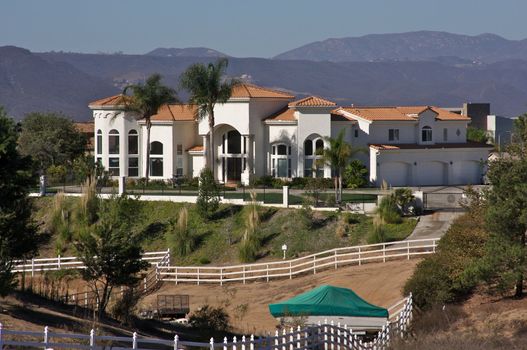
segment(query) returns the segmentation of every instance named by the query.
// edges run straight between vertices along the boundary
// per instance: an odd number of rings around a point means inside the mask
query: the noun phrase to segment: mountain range
[[[332,39],[307,45],[281,54],[271,59],[229,57],[228,76],[265,86],[284,90],[301,97],[312,94],[329,98],[341,105],[422,105],[459,106],[464,102],[490,102],[493,113],[514,116],[527,111],[527,45],[525,41],[514,41],[487,34],[472,37],[438,32],[414,32],[410,33],[374,35],[357,38]],[[206,48],[171,49],[160,48],[143,55],[110,54],[88,54],[57,52],[36,53],[12,46],[0,47],[0,105],[4,105],[9,114],[20,120],[27,111],[60,111],[78,120],[90,120],[91,113],[87,106],[89,101],[120,92],[125,85],[142,81],[151,73],[161,73],[167,86],[177,87],[179,75],[192,63],[213,61],[218,57],[228,57],[225,53]],[[185,100],[186,94],[180,91],[180,97]]]

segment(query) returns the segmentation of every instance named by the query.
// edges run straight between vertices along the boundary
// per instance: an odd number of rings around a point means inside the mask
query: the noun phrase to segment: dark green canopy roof
[[[278,303],[269,305],[270,312],[274,317],[295,316],[343,316],[366,317],[379,317],[388,318],[388,310],[371,304],[361,298],[350,289],[336,287],[327,285],[323,285],[312,290],[296,296],[288,300]]]

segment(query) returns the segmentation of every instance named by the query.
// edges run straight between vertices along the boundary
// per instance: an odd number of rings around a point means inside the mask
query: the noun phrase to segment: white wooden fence
[[[337,248],[295,259],[270,262],[228,266],[158,266],[158,274],[161,281],[180,283],[217,283],[222,284],[228,282],[244,282],[258,280],[267,280],[282,278],[287,278],[291,279],[295,276],[310,273],[315,274],[323,270],[331,268],[335,269],[348,265],[360,265],[371,262],[384,262],[397,259],[409,259],[413,257],[430,254],[435,252],[439,239],[421,239],[396,242]]]
[[[354,332],[349,326],[325,322],[314,326],[292,328],[288,330],[276,331],[274,335],[259,337],[252,336],[233,337],[230,342],[226,336],[218,342],[212,337],[208,343],[181,341],[176,334],[172,340],[140,337],[136,332],[130,337],[124,337],[96,335],[93,329],[89,335],[51,332],[47,326],[43,332],[20,331],[3,329],[0,323],[0,348],[13,346],[38,347],[45,349],[61,348],[98,350],[107,349],[159,349],[161,345],[166,349],[199,348],[212,350],[216,349],[227,350],[252,350],[256,349],[277,350],[300,350],[304,349],[345,350],[379,350],[386,349],[391,339],[397,336],[404,336],[411,319],[412,299],[411,295],[395,305],[402,306],[398,314],[388,322],[371,342],[363,342],[358,332]]]
[[[29,273],[33,276],[38,273],[43,273],[41,272],[68,269],[83,269],[85,268],[81,260],[77,257],[61,257],[59,254],[57,257],[49,258],[41,258],[24,261],[25,260],[15,260],[12,271],[16,273],[23,273],[21,272]],[[143,253],[141,260],[146,261],[152,264],[156,264],[161,263],[165,264],[168,258],[168,266],[170,262],[170,250],[168,249],[165,251],[147,252]]]

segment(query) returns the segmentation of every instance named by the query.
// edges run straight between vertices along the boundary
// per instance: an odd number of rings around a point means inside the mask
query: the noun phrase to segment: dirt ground
[[[353,289],[359,296],[371,303],[384,307],[388,307],[403,298],[402,289],[405,282],[411,275],[419,259],[405,260],[359,266],[352,266],[336,270],[328,270],[315,275],[308,275],[290,280],[286,279],[268,282],[258,282],[243,284],[206,285],[172,284],[167,283],[156,293],[147,297],[141,301],[140,307],[145,309],[152,308],[156,302],[156,296],[162,294],[190,294],[190,306],[191,312],[206,304],[226,307],[231,318],[231,322],[239,332],[260,334],[275,330],[277,322],[268,311],[268,304],[284,300],[321,285],[326,284]],[[243,309],[243,305],[248,305],[245,315],[238,310]]]

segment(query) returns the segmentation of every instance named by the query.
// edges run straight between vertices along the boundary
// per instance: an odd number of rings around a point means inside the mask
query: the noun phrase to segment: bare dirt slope
[[[419,260],[402,260],[384,263],[367,264],[362,266],[353,266],[336,270],[328,270],[315,275],[308,275],[290,280],[286,279],[268,282],[257,282],[245,284],[205,285],[197,285],[165,283],[163,287],[155,294],[149,296],[142,300],[140,308],[152,308],[156,302],[156,296],[160,294],[186,294],[190,295],[191,312],[201,306],[207,304],[218,306],[225,306],[231,316],[232,324],[240,331],[246,333],[264,333],[274,330],[277,324],[276,320],[271,316],[268,310],[268,304],[284,300],[323,284],[329,284],[353,289],[360,296],[369,302],[381,306],[388,307],[403,298],[402,289],[405,282],[410,276]],[[245,316],[240,317],[239,306],[245,304],[249,305]]]

